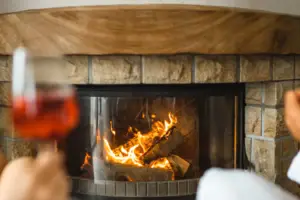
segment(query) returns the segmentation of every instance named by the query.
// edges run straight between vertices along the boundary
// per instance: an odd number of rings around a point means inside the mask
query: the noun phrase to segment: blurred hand
[[[65,172],[63,168],[63,159],[61,154],[49,151],[49,152],[40,152],[36,159],[28,157],[24,157],[11,161],[4,169],[1,176],[0,181],[0,200],[67,200],[68,198],[69,187],[67,177]]]
[[[299,141],[300,141],[300,90],[296,90],[298,91],[288,91],[285,95],[285,122],[288,128],[294,137]]]
[[[4,168],[7,164],[8,163],[6,158],[2,152],[0,152],[0,174],[1,174]]]

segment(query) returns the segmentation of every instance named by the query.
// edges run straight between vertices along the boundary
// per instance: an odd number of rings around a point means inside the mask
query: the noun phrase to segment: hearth
[[[199,179],[205,171],[211,167],[234,168],[244,168],[244,131],[243,127],[244,93],[244,84],[203,84],[199,85],[109,85],[77,86],[81,112],[81,120],[79,125],[60,148],[66,152],[66,163],[69,174],[72,180],[72,193],[76,195],[84,195],[89,198],[100,196],[107,198],[121,198],[166,197],[190,199],[194,197]]]

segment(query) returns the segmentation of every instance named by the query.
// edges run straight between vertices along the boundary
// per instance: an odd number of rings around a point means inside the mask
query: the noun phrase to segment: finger
[[[297,93],[292,91],[290,91],[285,94],[285,121],[287,126],[293,135],[296,139],[300,140],[300,126],[298,122],[299,122],[300,118],[300,107],[297,95]]]
[[[63,156],[62,154],[58,152],[48,151],[43,151],[38,154],[35,164],[35,169],[36,169],[35,173],[38,178],[43,178],[40,180],[45,180],[45,181],[52,178],[55,174],[58,171],[63,169]]]

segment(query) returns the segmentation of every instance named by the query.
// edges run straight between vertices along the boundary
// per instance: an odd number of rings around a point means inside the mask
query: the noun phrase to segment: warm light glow
[[[147,133],[142,134],[140,131],[136,132],[134,138],[131,140],[132,142],[126,144],[111,150],[111,146],[107,140],[107,139],[103,138],[104,144],[104,148],[106,152],[106,159],[111,162],[124,164],[133,165],[139,167],[146,166],[141,156],[145,154],[153,145],[156,141],[164,137],[168,137],[171,132],[170,129],[175,126],[177,122],[177,118],[171,113],[168,114],[169,120],[165,120],[163,124],[161,121],[156,121],[152,126],[152,130]],[[162,168],[170,170],[172,169],[169,162],[166,158],[161,158],[157,160],[152,162],[148,167],[155,168]],[[131,126],[128,131],[132,130]]]
[[[97,128],[96,139],[97,144],[99,144],[101,140],[100,134],[100,130],[98,129]]]
[[[100,131],[98,128],[96,138],[98,144],[101,139],[103,139],[105,152],[106,154],[105,156],[106,160],[114,163],[118,163],[122,164],[131,165],[138,167],[142,167],[157,168],[169,170],[173,172],[172,168],[167,158],[160,158],[151,162],[150,164],[145,164],[142,157],[155,143],[155,142],[164,137],[167,138],[171,134],[171,130],[177,123],[177,119],[172,113],[168,113],[169,121],[165,120],[164,123],[160,121],[156,121],[154,122],[150,131],[146,133],[142,133],[135,128],[129,126],[127,134],[135,134],[133,138],[128,142],[116,148],[112,149],[110,144],[106,138],[102,138],[100,138]],[[91,157],[87,152],[84,161],[81,167],[82,170],[86,165],[91,165],[89,161]],[[115,136],[116,132],[112,127],[112,122],[110,120],[111,131]],[[172,178],[174,180],[174,172]],[[153,117],[153,115],[150,116]]]
[[[116,135],[116,131],[113,129],[112,125],[112,121],[110,121],[110,129],[112,134],[115,135]]]

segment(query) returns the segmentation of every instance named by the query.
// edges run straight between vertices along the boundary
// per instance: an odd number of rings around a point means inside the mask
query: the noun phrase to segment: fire
[[[150,168],[159,168],[172,170],[172,168],[170,164],[170,163],[167,158],[159,158],[159,159],[154,161],[150,163]]]
[[[81,166],[81,170],[83,170],[85,166],[91,165],[89,161],[91,157],[87,152],[85,155],[85,156],[83,164]]]
[[[167,138],[171,134],[171,130],[177,123],[177,119],[171,112],[168,115],[169,121],[165,120],[164,123],[160,121],[154,122],[152,126],[152,130],[147,133],[143,134],[139,131],[136,132],[135,135],[129,142],[114,149],[112,149],[108,141],[104,137],[103,139],[104,143],[104,147],[106,151],[106,159],[111,162],[132,165],[139,167],[147,166],[143,161],[142,157],[156,142],[164,137]],[[154,161],[147,167],[156,168],[162,168],[171,170],[170,164],[167,158],[161,158]],[[132,128],[129,129],[132,131]]]
[[[110,127],[111,133],[115,136],[116,135],[116,131],[113,129],[112,125],[112,121],[110,121]]]

